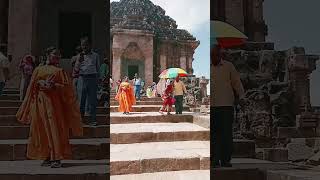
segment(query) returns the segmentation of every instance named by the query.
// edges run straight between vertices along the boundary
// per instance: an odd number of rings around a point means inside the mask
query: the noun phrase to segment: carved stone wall
[[[319,57],[305,54],[304,49],[294,47],[286,51],[266,50],[254,50],[250,51],[240,50],[227,50],[224,54],[225,59],[231,61],[240,73],[242,81],[246,90],[245,99],[238,108],[237,119],[237,130],[243,136],[247,138],[270,137],[274,136],[278,127],[288,127],[295,126],[295,116],[304,111],[310,111],[311,107],[310,102],[310,87],[309,76],[315,68],[315,64]]]

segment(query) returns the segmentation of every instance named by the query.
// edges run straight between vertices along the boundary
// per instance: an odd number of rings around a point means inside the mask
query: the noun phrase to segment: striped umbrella
[[[180,77],[184,77],[188,76],[188,73],[184,70],[180,68],[170,68],[168,69],[167,69],[163,71],[162,72],[159,76],[159,78],[165,79],[166,77],[166,79],[175,78],[178,76]]]
[[[231,25],[224,22],[218,21],[211,21],[210,28],[210,45],[211,47],[218,44],[219,45],[224,48],[227,48],[240,45],[245,43],[246,39],[248,39],[246,35],[245,35],[240,31]]]

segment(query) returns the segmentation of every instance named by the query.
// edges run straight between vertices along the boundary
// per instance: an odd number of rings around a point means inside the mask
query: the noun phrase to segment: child
[[[26,92],[30,82],[34,68],[33,64],[34,58],[34,57],[30,55],[25,55],[27,56],[24,56],[20,63],[19,68],[22,74],[22,76],[20,84],[20,100],[23,100],[25,96]]]
[[[168,83],[165,89],[163,94],[162,95],[163,105],[160,110],[159,113],[164,114],[162,113],[166,111],[169,116],[172,110],[172,106],[174,103],[175,99],[173,97],[173,89],[174,91],[173,85],[173,81],[167,81]]]
[[[148,86],[147,91],[146,89],[146,94],[148,98],[152,98],[153,94],[153,92],[151,86]]]

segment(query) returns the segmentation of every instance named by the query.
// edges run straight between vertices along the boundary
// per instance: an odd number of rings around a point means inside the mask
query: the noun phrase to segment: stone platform
[[[103,159],[101,160],[73,160],[63,161],[64,167],[59,169],[54,169],[46,167],[41,167],[40,165],[41,161],[35,161],[31,160],[27,161],[0,161],[0,178],[4,180],[44,180],[48,179],[51,180],[55,179],[64,180],[105,180],[109,179],[109,175],[108,160]]]

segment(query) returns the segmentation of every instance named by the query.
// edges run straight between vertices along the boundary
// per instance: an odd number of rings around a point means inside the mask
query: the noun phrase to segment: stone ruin
[[[206,79],[204,76],[200,78],[193,75],[187,78],[183,78],[183,81],[186,86],[187,91],[187,95],[184,98],[184,105],[189,106],[193,111],[197,112],[208,111],[205,109],[209,109],[210,99],[207,92],[207,86],[209,82],[209,79]]]
[[[316,150],[308,146],[304,143],[298,145],[295,138],[300,138],[304,139],[318,136],[317,131],[320,120],[319,112],[315,112],[315,108],[311,107],[310,98],[310,83],[309,76],[316,68],[316,61],[320,58],[315,55],[309,55],[305,53],[305,49],[300,47],[294,47],[288,50],[282,51],[274,50],[272,43],[248,43],[243,49],[232,49],[226,50],[223,54],[225,58],[233,63],[239,72],[246,92],[244,100],[236,108],[236,121],[234,124],[234,135],[236,139],[244,139],[255,140],[257,148],[283,148],[288,150],[288,160],[294,161],[299,160],[306,160],[320,150],[320,144],[316,138],[318,145]],[[302,147],[313,152],[307,153],[304,157],[298,156],[294,150],[297,146]],[[318,155],[318,162],[320,162],[320,155]],[[298,159],[292,157],[300,157]]]

